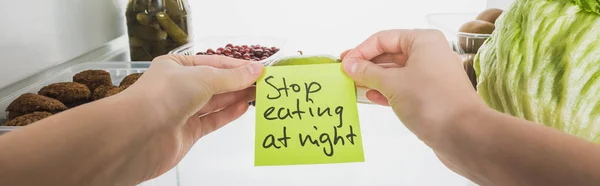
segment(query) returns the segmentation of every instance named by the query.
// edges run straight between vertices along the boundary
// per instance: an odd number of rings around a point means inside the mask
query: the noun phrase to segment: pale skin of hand
[[[387,30],[375,34],[358,46],[343,53],[341,57],[345,72],[356,81],[357,85],[374,89],[367,93],[367,98],[374,103],[391,107],[404,125],[433,150],[442,162],[452,170],[481,185],[554,185],[558,186],[571,185],[598,185],[600,181],[600,145],[592,143],[544,126],[497,112],[487,107],[474,90],[463,68],[460,57],[452,51],[444,36],[439,31],[429,30]]]
[[[173,168],[184,156],[198,139],[218,129],[241,116],[248,108],[248,102],[255,98],[255,89],[251,86],[261,75],[263,68],[261,64],[214,56],[162,56],[155,59],[149,69],[137,82],[122,93],[57,114],[16,131],[5,134],[0,137],[0,185],[77,185],[96,186],[122,185],[131,186],[156,177]]]

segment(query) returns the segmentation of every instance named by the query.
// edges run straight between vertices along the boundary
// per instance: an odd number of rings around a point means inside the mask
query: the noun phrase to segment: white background
[[[245,34],[246,35],[265,35],[283,38],[294,44],[298,48],[309,54],[319,54],[323,53],[337,55],[343,51],[360,43],[370,35],[380,30],[402,28],[427,28],[428,26],[425,16],[432,13],[451,12],[478,12],[486,6],[486,0],[348,0],[222,0],[218,1],[190,1],[194,16],[194,33],[199,37],[224,35],[224,36]]]
[[[509,5],[515,1],[516,0],[487,0],[487,6],[491,8],[495,8],[506,9]]]

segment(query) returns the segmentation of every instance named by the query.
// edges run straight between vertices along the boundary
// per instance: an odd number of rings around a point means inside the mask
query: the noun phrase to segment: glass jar
[[[193,40],[193,36],[191,22],[191,16],[187,0],[129,0],[126,11],[127,27],[129,38],[130,52],[132,61],[150,61],[158,56],[166,54],[170,51]]]

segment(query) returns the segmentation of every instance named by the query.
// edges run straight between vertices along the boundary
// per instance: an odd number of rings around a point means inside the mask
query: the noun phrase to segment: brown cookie
[[[106,92],[105,97],[109,97],[117,94],[121,92],[126,88],[124,87],[115,87],[113,88],[112,88]]]
[[[66,105],[59,101],[55,99],[40,95],[31,93],[25,93],[16,99],[7,107],[6,111],[12,113],[17,113],[26,114],[36,112],[43,112],[43,111],[52,113],[56,113],[61,112],[68,109]],[[18,115],[14,114],[12,115]]]
[[[79,73],[73,76],[73,82],[75,82],[83,84],[87,86],[92,93],[96,88],[97,88],[103,85],[112,86],[112,81],[110,73],[106,71],[102,70],[87,70]]]
[[[91,95],[91,92],[87,86],[83,84],[74,82],[65,82],[61,83],[57,83],[51,84],[42,88],[38,93],[41,95],[56,99],[60,101],[71,108],[79,105],[87,103]]]
[[[134,84],[143,74],[144,73],[134,73],[127,76],[120,82],[120,86],[123,87],[128,87]]]
[[[48,117],[52,115],[51,113],[47,112],[33,112],[35,113],[31,113],[27,114],[17,117],[14,119],[10,120],[3,125],[5,126],[25,126],[43,119]]]
[[[8,120],[11,120],[17,117],[24,115],[24,113],[13,111],[9,112],[8,113]]]
[[[92,100],[97,101],[95,100],[99,100],[103,98],[104,98],[108,90],[109,90],[115,87],[113,86],[101,85],[103,86],[98,87],[94,92],[93,90]]]

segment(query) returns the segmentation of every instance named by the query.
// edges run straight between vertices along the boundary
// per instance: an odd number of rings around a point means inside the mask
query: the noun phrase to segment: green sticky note
[[[355,86],[353,81],[343,71],[340,63],[332,64],[304,65],[267,67],[263,75],[257,82],[256,109],[255,166],[293,165],[364,162],[364,155],[358,116]]]

